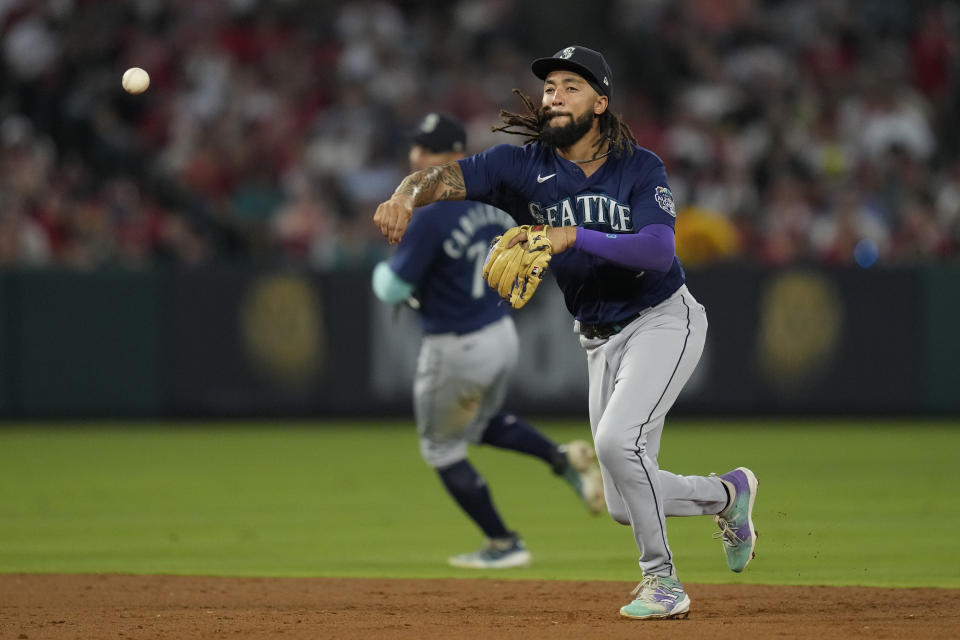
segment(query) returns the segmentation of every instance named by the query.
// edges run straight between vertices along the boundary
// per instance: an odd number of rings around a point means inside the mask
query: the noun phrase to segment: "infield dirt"
[[[224,578],[171,576],[0,574],[0,638],[20,640],[61,639],[246,638],[375,639],[384,638],[476,638],[571,639],[656,637],[660,640],[675,638],[822,638],[960,638],[960,590],[740,585],[686,585],[693,607],[687,620],[633,621],[619,617],[617,608],[629,601],[630,583],[461,579],[414,580],[295,578]]]

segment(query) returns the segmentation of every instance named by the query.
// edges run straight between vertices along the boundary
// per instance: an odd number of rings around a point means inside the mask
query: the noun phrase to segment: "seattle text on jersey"
[[[583,226],[594,229],[622,233],[632,232],[631,208],[605,195],[590,193],[564,199],[557,203],[545,206],[538,202],[528,202],[529,213],[538,224],[547,224],[553,226]]]

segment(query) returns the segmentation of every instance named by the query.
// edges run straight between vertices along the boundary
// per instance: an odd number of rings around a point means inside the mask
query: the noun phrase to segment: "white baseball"
[[[149,87],[150,81],[149,75],[144,69],[137,67],[131,67],[123,74],[122,81],[122,86],[129,94],[139,94],[143,92]]]

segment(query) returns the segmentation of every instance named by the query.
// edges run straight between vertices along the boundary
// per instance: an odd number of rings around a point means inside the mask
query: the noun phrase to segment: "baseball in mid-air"
[[[122,78],[122,86],[129,94],[139,94],[143,92],[149,87],[150,81],[149,75],[144,69],[137,67],[133,67],[126,70]]]

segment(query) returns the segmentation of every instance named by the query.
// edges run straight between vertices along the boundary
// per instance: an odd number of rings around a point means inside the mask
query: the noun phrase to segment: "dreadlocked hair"
[[[500,109],[499,115],[503,125],[491,127],[491,131],[524,136],[524,146],[540,139],[540,132],[545,120],[543,111],[537,108],[532,98],[517,89],[511,91],[518,95],[527,110],[527,114],[519,114]],[[595,145],[599,152],[604,142],[609,142],[610,153],[617,158],[633,154],[633,145],[638,143],[629,127],[620,116],[612,113],[609,108],[598,117],[598,124],[601,135]]]

